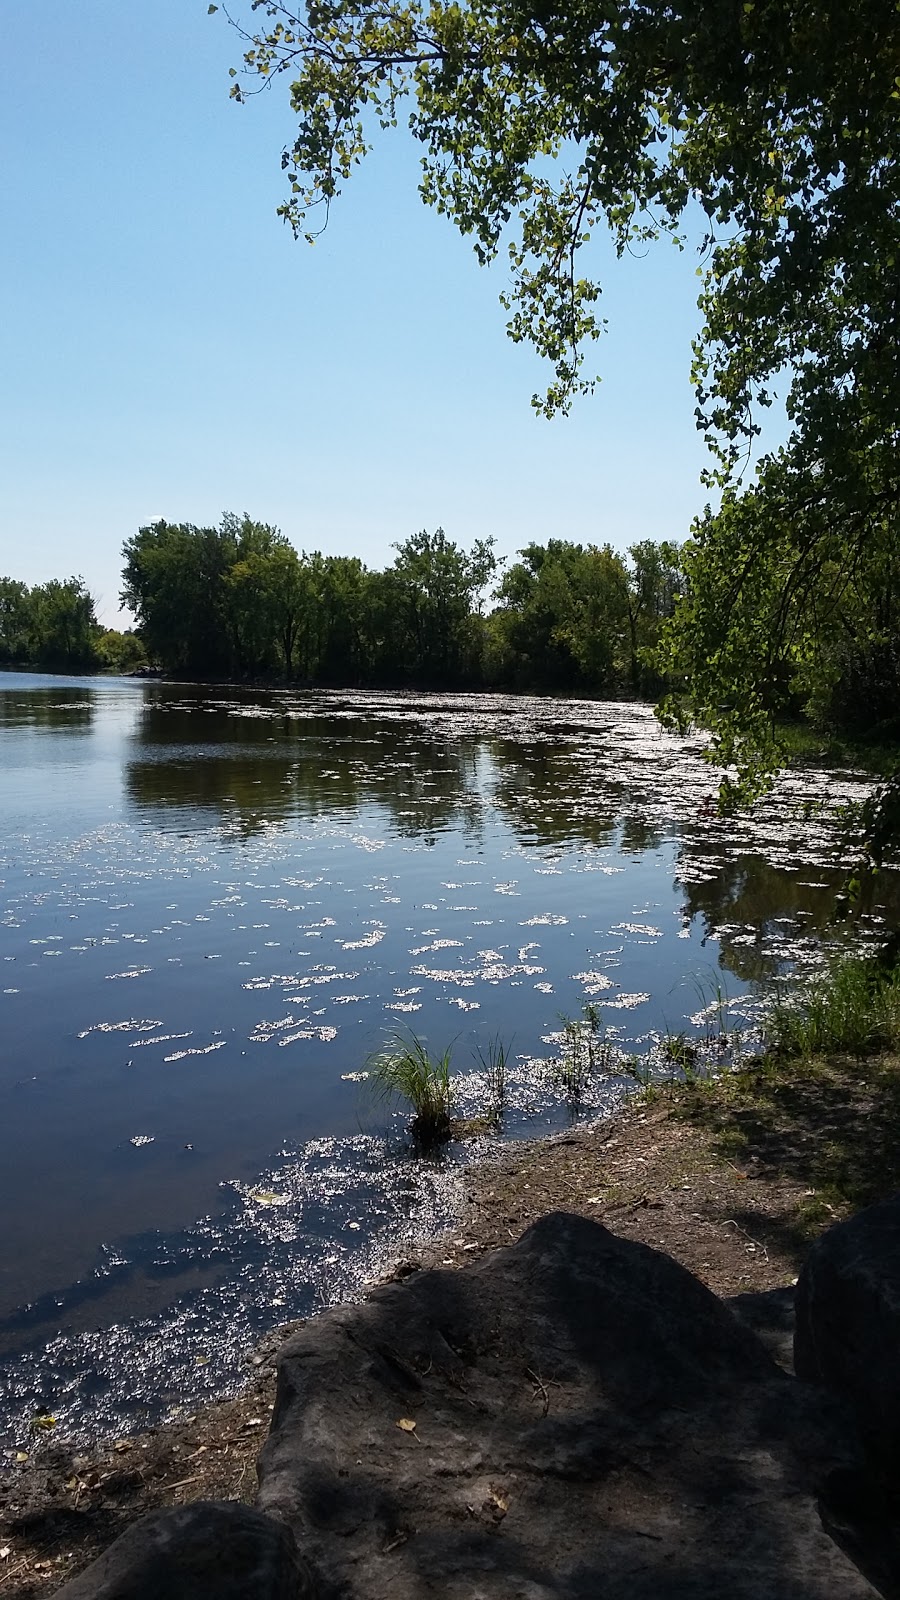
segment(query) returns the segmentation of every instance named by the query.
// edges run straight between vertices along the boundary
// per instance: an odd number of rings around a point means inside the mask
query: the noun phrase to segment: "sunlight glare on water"
[[[89,1433],[153,1420],[183,1396],[224,1391],[239,1381],[246,1344],[269,1326],[355,1292],[404,1237],[450,1216],[467,1146],[434,1163],[416,1162],[403,1144],[404,1121],[372,1096],[365,1065],[392,1030],[409,1027],[438,1052],[453,1044],[461,1114],[483,1110],[486,1078],[477,1051],[499,1037],[511,1050],[503,1138],[533,1135],[564,1125],[572,1109],[549,1067],[569,1020],[596,1006],[604,1038],[619,1051],[645,1053],[662,1033],[701,1026],[705,1007],[727,1004],[731,1026],[753,1026],[756,984],[821,957],[822,942],[876,938],[883,908],[865,906],[848,929],[831,925],[838,869],[836,808],[864,792],[859,774],[794,773],[752,815],[722,823],[711,804],[716,782],[697,742],[665,735],[646,706],[506,697],[237,691],[121,680],[68,680],[9,674],[0,679],[0,1201],[6,1234],[0,1285],[0,1351],[7,1377],[4,1426],[18,1438],[38,1405],[50,1405],[70,1431]],[[623,1092],[622,1074],[606,1073],[589,1084],[580,1114],[597,1115]],[[885,873],[878,894],[895,894],[894,873]]]

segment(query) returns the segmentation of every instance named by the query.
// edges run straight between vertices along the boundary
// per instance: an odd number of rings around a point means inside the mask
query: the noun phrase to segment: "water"
[[[847,928],[833,927],[838,806],[863,792],[861,775],[796,774],[750,816],[723,824],[711,810],[715,779],[695,742],[671,739],[644,707],[524,698],[241,692],[139,682],[2,676],[0,694],[0,1348],[7,1380],[1,1432],[21,1442],[37,1407],[50,1407],[68,1432],[111,1430],[154,1419],[183,1396],[233,1387],[254,1334],[354,1291],[409,1231],[436,1226],[451,1212],[465,1151],[431,1164],[410,1158],[402,1121],[378,1104],[359,1076],[390,1028],[408,1026],[439,1051],[453,1041],[463,1111],[477,1111],[485,1097],[474,1048],[499,1035],[514,1054],[504,1138],[560,1126],[572,1112],[547,1075],[562,1023],[594,999],[618,1048],[645,1053],[660,1033],[694,1027],[729,994],[729,1024],[752,1028],[757,982],[821,956],[822,942],[876,937],[886,906],[867,905]],[[584,1113],[609,1105],[622,1084],[597,1083]],[[896,897],[895,874],[884,874],[878,895]]]

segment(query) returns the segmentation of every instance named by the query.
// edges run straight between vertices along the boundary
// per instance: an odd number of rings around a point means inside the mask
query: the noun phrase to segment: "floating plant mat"
[[[834,924],[839,807],[865,794],[864,775],[796,772],[749,815],[723,822],[714,813],[715,777],[696,742],[668,737],[647,707],[524,698],[224,692],[140,682],[59,683],[5,674],[0,702],[0,1203],[7,1237],[0,1291],[0,1350],[10,1377],[5,1425],[17,1427],[42,1405],[73,1426],[122,1426],[187,1393],[215,1392],[239,1380],[242,1350],[258,1330],[351,1292],[406,1232],[451,1213],[455,1167],[472,1149],[424,1167],[402,1148],[405,1115],[378,1102],[363,1074],[388,1033],[409,1029],[439,1053],[452,1044],[458,1116],[477,1120],[490,1090],[481,1053],[496,1038],[508,1047],[499,1138],[529,1136],[612,1106],[662,1039],[695,1040],[713,1055],[723,1034],[750,1041],[758,1019],[757,985],[819,961],[828,946],[872,941],[896,892],[896,874],[882,874],[875,899],[844,925]],[[329,1176],[313,1204],[311,1178],[325,1149]]]

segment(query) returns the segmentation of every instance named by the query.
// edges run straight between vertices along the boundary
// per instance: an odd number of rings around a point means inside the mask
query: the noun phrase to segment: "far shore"
[[[522,699],[531,698],[587,703],[655,706],[657,698],[624,691],[613,695],[594,693],[584,689],[570,691],[502,685],[486,687],[403,682],[368,684],[334,682],[322,683],[277,676],[235,678],[231,676],[186,676],[150,666],[122,672],[111,669],[48,668],[33,664],[0,663],[0,673],[98,680],[120,679],[201,690],[205,688],[248,692],[315,693],[327,694],[405,696],[439,695],[462,701],[473,697]],[[896,762],[900,723],[874,729],[862,737],[827,731],[801,719],[777,725],[777,734],[786,765],[824,762],[837,766],[863,766],[875,776],[887,775]]]

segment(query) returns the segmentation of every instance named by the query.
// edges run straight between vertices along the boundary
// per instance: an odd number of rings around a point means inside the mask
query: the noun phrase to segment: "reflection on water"
[[[731,860],[722,860],[714,876],[685,884],[685,912],[692,919],[699,919],[709,935],[717,941],[719,965],[745,983],[758,983],[779,976],[788,960],[795,964],[806,953],[814,959],[819,941],[834,936],[835,895],[841,891],[845,875],[838,867],[819,862],[814,872],[788,871],[755,855],[743,854]],[[856,913],[873,913],[871,887],[866,900]],[[895,886],[891,881],[881,889],[890,893],[891,904],[896,902]]]
[[[273,710],[268,717],[227,706],[169,710],[153,702],[139,721],[126,769],[127,794],[137,809],[158,808],[182,813],[182,826],[207,825],[211,816],[247,837],[285,819],[345,818],[371,805],[385,811],[385,822],[411,838],[433,830],[476,826],[481,814],[477,796],[479,745],[471,736],[452,743],[430,737],[425,729],[413,740],[404,724],[335,723],[324,715],[299,721]]]
[[[494,697],[248,693],[115,680],[61,681],[0,677],[0,1205],[11,1241],[0,1266],[0,1351],[7,1365],[9,1426],[26,1428],[29,1405],[51,1404],[68,1425],[84,1430],[153,1415],[179,1395],[236,1382],[241,1346],[258,1330],[350,1292],[407,1228],[448,1214],[460,1153],[428,1170],[410,1161],[360,1077],[387,1030],[404,1024],[440,1050],[453,1040],[461,1110],[478,1111],[485,1087],[477,1047],[497,1035],[512,1046],[505,1137],[561,1126],[570,1113],[546,1066],[559,1047],[561,1019],[595,1002],[606,1038],[626,1051],[646,1052],[661,1032],[690,1025],[700,994],[725,979],[732,1024],[752,1025],[755,982],[821,956],[822,945],[874,938],[897,891],[893,872],[849,923],[835,924],[837,807],[861,792],[859,779],[817,771],[793,776],[753,814],[723,824],[709,806],[715,780],[697,745],[664,735],[646,707]],[[595,1083],[586,1112],[613,1102],[620,1083]]]
[[[32,729],[83,734],[91,731],[94,714],[94,698],[90,691],[81,691],[78,699],[60,699],[58,693],[47,688],[34,694],[15,696],[8,693],[3,697],[2,728]]]
[[[503,811],[517,829],[534,842],[608,842],[620,824],[625,828],[625,848],[638,851],[658,848],[662,840],[643,808],[667,772],[643,771],[641,788],[635,789],[635,766],[655,763],[664,736],[644,709],[639,739],[635,739],[631,708],[617,707],[596,724],[596,706],[568,704],[555,722],[547,703],[490,696],[462,698],[458,707],[441,697],[367,695],[350,702],[320,695],[214,700],[153,685],[135,731],[127,772],[128,793],[136,806],[181,810],[187,827],[211,811],[246,835],[284,817],[349,813],[371,804],[384,810],[386,824],[410,836],[451,827],[478,828],[486,806]],[[711,790],[710,772],[702,763],[694,776],[704,794]],[[580,708],[588,726],[572,716]]]

